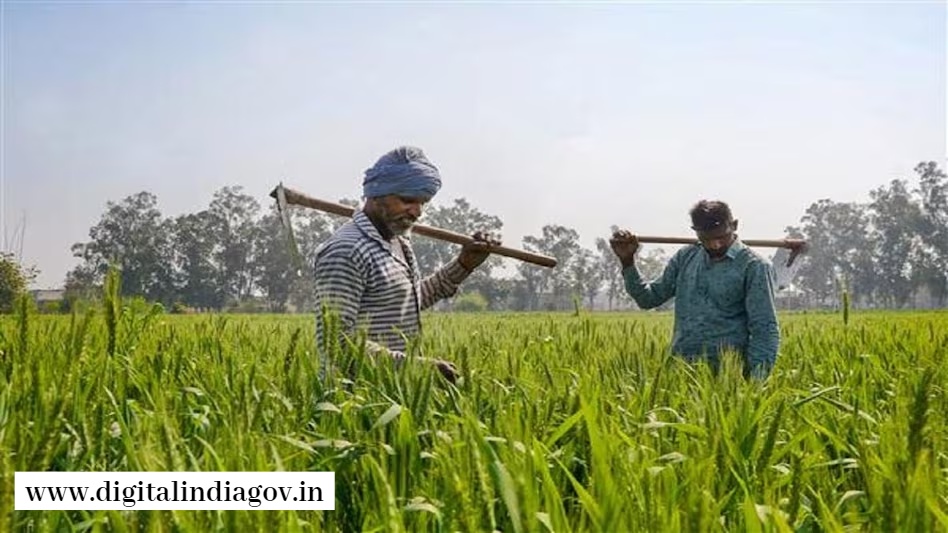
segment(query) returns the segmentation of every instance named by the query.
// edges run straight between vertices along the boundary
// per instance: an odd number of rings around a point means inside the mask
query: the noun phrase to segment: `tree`
[[[310,311],[315,310],[315,289],[313,277],[313,269],[316,253],[320,245],[330,237],[334,221],[329,219],[327,215],[312,209],[298,208],[291,206],[288,212],[288,217],[293,225],[295,238],[302,260],[302,271],[292,279],[290,286],[289,302],[298,311]],[[285,241],[285,231],[281,226],[280,231]]]
[[[945,173],[933,162],[922,162],[914,168],[920,182],[916,193],[920,198],[921,209],[920,232],[922,238],[918,269],[920,283],[928,287],[937,305],[944,307],[948,302],[948,180]]]
[[[533,252],[551,256],[557,259],[558,267],[554,269],[543,269],[524,263],[519,266],[518,270],[524,281],[526,290],[534,290],[534,295],[549,294],[552,299],[548,304],[548,308],[557,309],[570,306],[570,293],[575,284],[575,271],[572,267],[572,262],[581,248],[578,234],[575,230],[558,225],[549,224],[542,227],[541,236],[524,236],[523,243],[526,249]],[[529,293],[523,296],[529,297]],[[530,306],[531,310],[536,306]]]
[[[11,313],[17,298],[26,294],[27,288],[37,274],[35,267],[25,267],[12,253],[0,252],[0,313]]]
[[[478,231],[482,231],[499,234],[503,226],[502,221],[496,216],[487,214],[474,207],[465,198],[457,198],[448,206],[431,205],[425,209],[423,219],[424,223],[465,235],[471,235]],[[431,272],[447,263],[457,256],[458,250],[457,245],[434,239],[419,239],[413,242],[413,249],[417,258],[419,266],[423,272]],[[489,267],[495,265],[485,265]]]
[[[612,250],[608,240],[604,238],[597,238],[596,243],[596,247],[598,252],[597,265],[605,284],[606,294],[608,305],[608,309],[612,310],[615,302],[619,300],[624,292],[624,282],[621,272],[621,266],[619,261]]]
[[[277,312],[285,311],[295,280],[302,275],[298,268],[302,266],[302,255],[295,258],[287,237],[287,231],[283,226],[277,207],[273,205],[269,213],[263,216],[258,223],[255,247],[257,251],[255,269],[257,286],[262,290],[268,301],[270,311]],[[294,237],[298,231],[294,231]]]
[[[658,279],[662,274],[669,260],[663,248],[656,248],[641,251],[636,258],[636,265],[642,277],[642,279],[649,282]]]
[[[499,235],[503,227],[503,223],[499,217],[485,213],[474,207],[465,198],[457,198],[448,206],[430,206],[425,209],[424,220],[426,224],[465,235],[472,235],[479,231]],[[489,308],[494,309],[504,301],[507,296],[504,285],[492,276],[493,271],[500,266],[501,259],[497,256],[491,256],[476,269],[465,281],[462,287],[462,293],[477,292],[484,297]],[[420,271],[423,275],[435,271],[455,258],[460,251],[457,245],[434,239],[424,238],[413,239],[412,244]]]
[[[539,308],[541,292],[545,286],[545,281],[549,275],[544,272],[544,267],[534,265],[526,263],[521,263],[518,267],[519,279],[514,280],[511,292],[513,299],[513,306],[514,310],[523,311],[535,310]]]
[[[879,282],[876,289],[889,306],[904,307],[915,291],[915,282],[919,277],[919,272],[912,266],[918,263],[921,238],[919,230],[922,220],[921,208],[910,195],[906,180],[893,180],[888,187],[882,186],[870,192],[870,206],[873,229],[871,237],[876,249],[876,278]]]
[[[173,223],[163,220],[154,195],[147,192],[141,192],[126,198],[118,203],[108,202],[106,211],[98,223],[89,230],[91,241],[72,245],[73,254],[83,261],[72,273],[72,280],[80,280],[87,285],[100,284],[111,263],[120,266],[123,296],[138,295],[150,300],[170,303],[174,296],[174,261],[170,237],[173,233]]]
[[[79,301],[86,301],[96,299],[101,293],[101,284],[97,284],[93,272],[88,268],[82,265],[80,265],[67,273],[64,286],[64,291],[63,304],[60,310],[63,312],[71,312]]]
[[[220,273],[213,259],[217,242],[215,234],[216,226],[216,219],[209,211],[204,210],[197,213],[179,216],[174,221],[172,234],[179,299],[191,307],[210,309],[220,309],[223,304],[223,294],[217,283]]]
[[[287,215],[294,228],[294,237],[305,267],[310,275],[318,248],[331,236],[333,223],[328,216],[316,210],[290,206]],[[286,238],[285,230],[281,227],[280,234]],[[308,272],[301,273],[306,276]]]
[[[595,298],[598,294],[605,280],[605,275],[599,264],[597,255],[588,249],[582,248],[575,254],[572,264],[574,287],[574,291],[576,295],[584,298],[588,309],[593,309],[595,302]]]
[[[488,310],[487,301],[479,292],[471,292],[459,296],[453,311],[466,312],[482,312]]]
[[[215,257],[219,274],[218,284],[226,299],[240,300],[252,293],[255,279],[254,264],[255,221],[260,211],[260,205],[254,198],[242,192],[243,188],[239,186],[228,186],[220,189],[214,193],[209,210],[215,221],[216,250]]]
[[[329,219],[330,228],[330,232],[334,232],[344,225],[349,219],[345,217],[334,216]],[[357,211],[361,209],[361,203],[359,200],[348,198],[343,198],[338,201],[339,204],[353,208]]]
[[[865,301],[870,300],[877,289],[873,274],[874,269],[873,248],[869,239],[870,218],[865,205],[854,203],[837,203],[823,198],[809,206],[801,220],[802,227],[788,227],[786,233],[806,237],[810,251],[799,259],[801,263],[796,278],[796,285],[819,306],[835,299],[839,277],[846,279],[851,291],[859,299]]]

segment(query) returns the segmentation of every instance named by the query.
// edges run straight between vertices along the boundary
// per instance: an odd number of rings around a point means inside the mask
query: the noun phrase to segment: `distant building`
[[[35,302],[38,304],[49,302],[58,302],[63,300],[65,296],[65,289],[38,289],[29,291]]]

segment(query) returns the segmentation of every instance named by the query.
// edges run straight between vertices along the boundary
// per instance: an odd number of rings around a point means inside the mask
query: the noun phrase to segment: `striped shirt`
[[[775,278],[773,268],[769,262],[736,239],[721,261],[712,261],[700,244],[684,247],[673,256],[659,278],[649,283],[643,281],[637,268],[632,264],[623,270],[626,290],[642,309],[657,307],[671,298],[675,298],[672,351],[690,360],[706,354],[715,365],[721,350],[728,348],[744,354],[749,369],[755,377],[764,377],[775,363],[779,344],[779,334],[774,299]]]
[[[351,336],[358,328],[366,331],[369,351],[376,352],[383,351],[398,359],[403,358],[408,339],[418,335],[421,329],[420,312],[444,298],[453,296],[469,272],[455,259],[430,276],[422,279],[418,275],[415,256],[408,239],[400,236],[390,241],[385,240],[365,213],[360,211],[317,250],[314,266],[316,304],[319,311],[325,306],[340,317],[343,334]],[[316,323],[317,348],[323,367],[327,363],[323,321],[318,313]]]

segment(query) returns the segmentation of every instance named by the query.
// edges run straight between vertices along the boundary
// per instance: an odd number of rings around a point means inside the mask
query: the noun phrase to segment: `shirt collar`
[[[392,248],[393,243],[383,238],[373,222],[369,218],[364,211],[360,210],[353,215],[353,222],[361,232],[370,238],[378,242],[388,251],[394,255],[397,259],[401,260],[401,258],[395,255]],[[413,253],[406,237],[402,236],[396,236],[397,241],[402,244],[402,250],[407,255]],[[413,255],[408,259],[413,262]]]
[[[377,228],[365,213],[364,211],[360,210],[353,215],[353,221],[357,228],[358,228],[369,237],[380,242],[388,244],[387,242],[381,235]]]
[[[746,247],[740,240],[739,238],[735,237],[735,239],[725,252],[724,257],[730,260],[735,260]],[[710,256],[699,241],[696,245],[701,250],[704,260],[707,265],[711,264],[712,260]]]
[[[729,247],[725,254],[728,258],[733,260],[737,258],[738,254],[747,247],[742,243],[738,237],[735,237],[735,239]]]

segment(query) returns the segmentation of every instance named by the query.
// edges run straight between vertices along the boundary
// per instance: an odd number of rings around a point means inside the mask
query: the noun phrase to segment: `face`
[[[711,258],[716,259],[723,258],[729,247],[733,242],[735,237],[734,232],[737,226],[737,221],[732,221],[730,224],[721,226],[710,231],[695,231],[700,242]]]
[[[430,200],[426,197],[418,197],[394,195],[388,195],[373,199],[375,204],[375,212],[378,217],[389,229],[395,235],[405,235],[421,216],[424,205]]]

